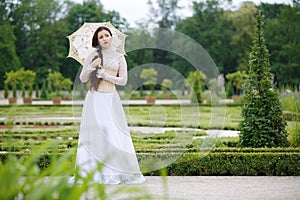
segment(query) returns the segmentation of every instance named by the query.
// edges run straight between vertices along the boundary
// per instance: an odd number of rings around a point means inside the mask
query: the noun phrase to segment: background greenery
[[[100,0],[87,0],[82,3],[77,3],[67,0],[22,0],[10,1],[0,0],[0,33],[0,77],[10,70],[16,70],[22,67],[36,72],[36,81],[41,89],[44,80],[49,72],[60,71],[64,77],[74,80],[80,66],[75,60],[67,58],[69,44],[66,37],[76,30],[86,21],[92,22],[109,21],[122,31],[129,35],[127,41],[131,43],[140,42],[151,35],[142,29],[150,23],[155,24],[162,28],[174,29],[191,37],[206,49],[216,64],[221,73],[226,74],[248,69],[247,61],[250,50],[251,40],[254,33],[255,17],[258,9],[262,10],[265,20],[265,33],[266,43],[271,54],[271,65],[272,71],[275,75],[275,80],[279,87],[283,86],[298,90],[300,69],[299,34],[299,1],[295,0],[292,5],[262,3],[257,6],[250,2],[245,3],[236,9],[223,8],[225,3],[230,5],[230,1],[222,1],[210,0],[203,2],[193,2],[193,15],[185,18],[179,15],[178,0],[168,1],[150,1],[148,6],[153,16],[139,22],[137,28],[129,27],[127,21],[117,12],[113,10],[104,10]],[[127,58],[129,70],[141,64],[158,62],[170,66],[186,77],[194,68],[183,59],[173,54],[159,50],[145,49],[129,52]],[[4,88],[3,79],[0,79],[0,89]],[[176,88],[180,83],[172,83]],[[167,73],[164,78],[169,78]]]

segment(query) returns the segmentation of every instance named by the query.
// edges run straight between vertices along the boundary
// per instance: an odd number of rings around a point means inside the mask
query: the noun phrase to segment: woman
[[[104,184],[126,184],[141,183],[145,180],[140,171],[134,148],[121,102],[115,87],[115,85],[125,85],[127,82],[127,64],[124,55],[113,50],[111,46],[113,39],[111,31],[107,27],[101,26],[95,32],[92,39],[92,45],[96,49],[85,59],[82,71],[80,75],[80,81],[85,82],[90,81],[90,89],[87,93],[83,107],[79,138],[78,148],[77,152],[76,163],[82,176],[87,176],[88,173],[94,172],[93,181]],[[101,170],[97,170],[99,165],[102,165]]]

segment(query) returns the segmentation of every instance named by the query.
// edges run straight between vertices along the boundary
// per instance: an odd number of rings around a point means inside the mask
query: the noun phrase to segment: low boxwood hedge
[[[259,175],[274,176],[300,176],[300,152],[261,152],[253,152],[249,153],[245,152],[222,152],[192,153],[183,153],[182,155],[169,153],[136,153],[139,160],[149,160],[157,158],[164,159],[168,159],[173,156],[178,156],[179,158],[174,162],[166,167],[169,176],[206,176],[210,175],[219,176],[255,176]],[[41,155],[37,162],[38,166],[42,169],[47,168],[52,160],[53,156],[57,156],[57,154],[46,153]],[[29,154],[18,152],[10,153],[18,157],[29,156]],[[8,155],[8,153],[1,153],[0,156],[1,161],[5,161]],[[160,171],[146,172],[145,175],[159,175]]]
[[[204,156],[198,153],[193,153],[185,154],[176,161],[167,167],[169,175],[186,176],[193,176],[214,175],[223,176],[221,175],[232,176],[255,176],[259,175],[276,176],[300,176],[300,153],[275,153],[261,152],[259,153],[209,153],[208,155]]]
[[[283,111],[283,116],[285,120],[290,121],[300,121],[300,113],[293,112],[289,111]]]

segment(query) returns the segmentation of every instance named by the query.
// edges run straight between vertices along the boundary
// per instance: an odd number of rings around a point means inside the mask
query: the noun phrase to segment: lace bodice
[[[103,67],[105,70],[105,74],[104,72],[103,77],[100,81],[98,86],[97,91],[104,92],[113,92],[115,89],[115,85],[126,85],[127,81],[127,64],[124,55],[121,54],[116,52],[111,49],[107,49],[109,50],[104,50],[102,51],[103,57]],[[98,55],[97,51],[95,50],[91,52],[91,53],[85,60],[84,62],[82,71],[80,75],[80,79],[82,82],[86,82],[89,80],[91,72],[95,70],[95,69],[90,66],[91,63],[94,57]]]

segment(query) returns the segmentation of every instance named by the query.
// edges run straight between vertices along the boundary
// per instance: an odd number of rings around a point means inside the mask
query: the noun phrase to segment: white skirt
[[[130,184],[141,183],[145,181],[145,179],[141,173],[134,148],[127,123],[125,115],[119,96],[117,92],[109,93],[105,93],[93,91],[88,91],[84,102],[80,127],[79,139],[76,160],[76,166],[79,168],[80,176],[87,176],[88,174],[93,173],[93,181],[103,184]],[[98,168],[100,164],[102,166],[100,170]]]

